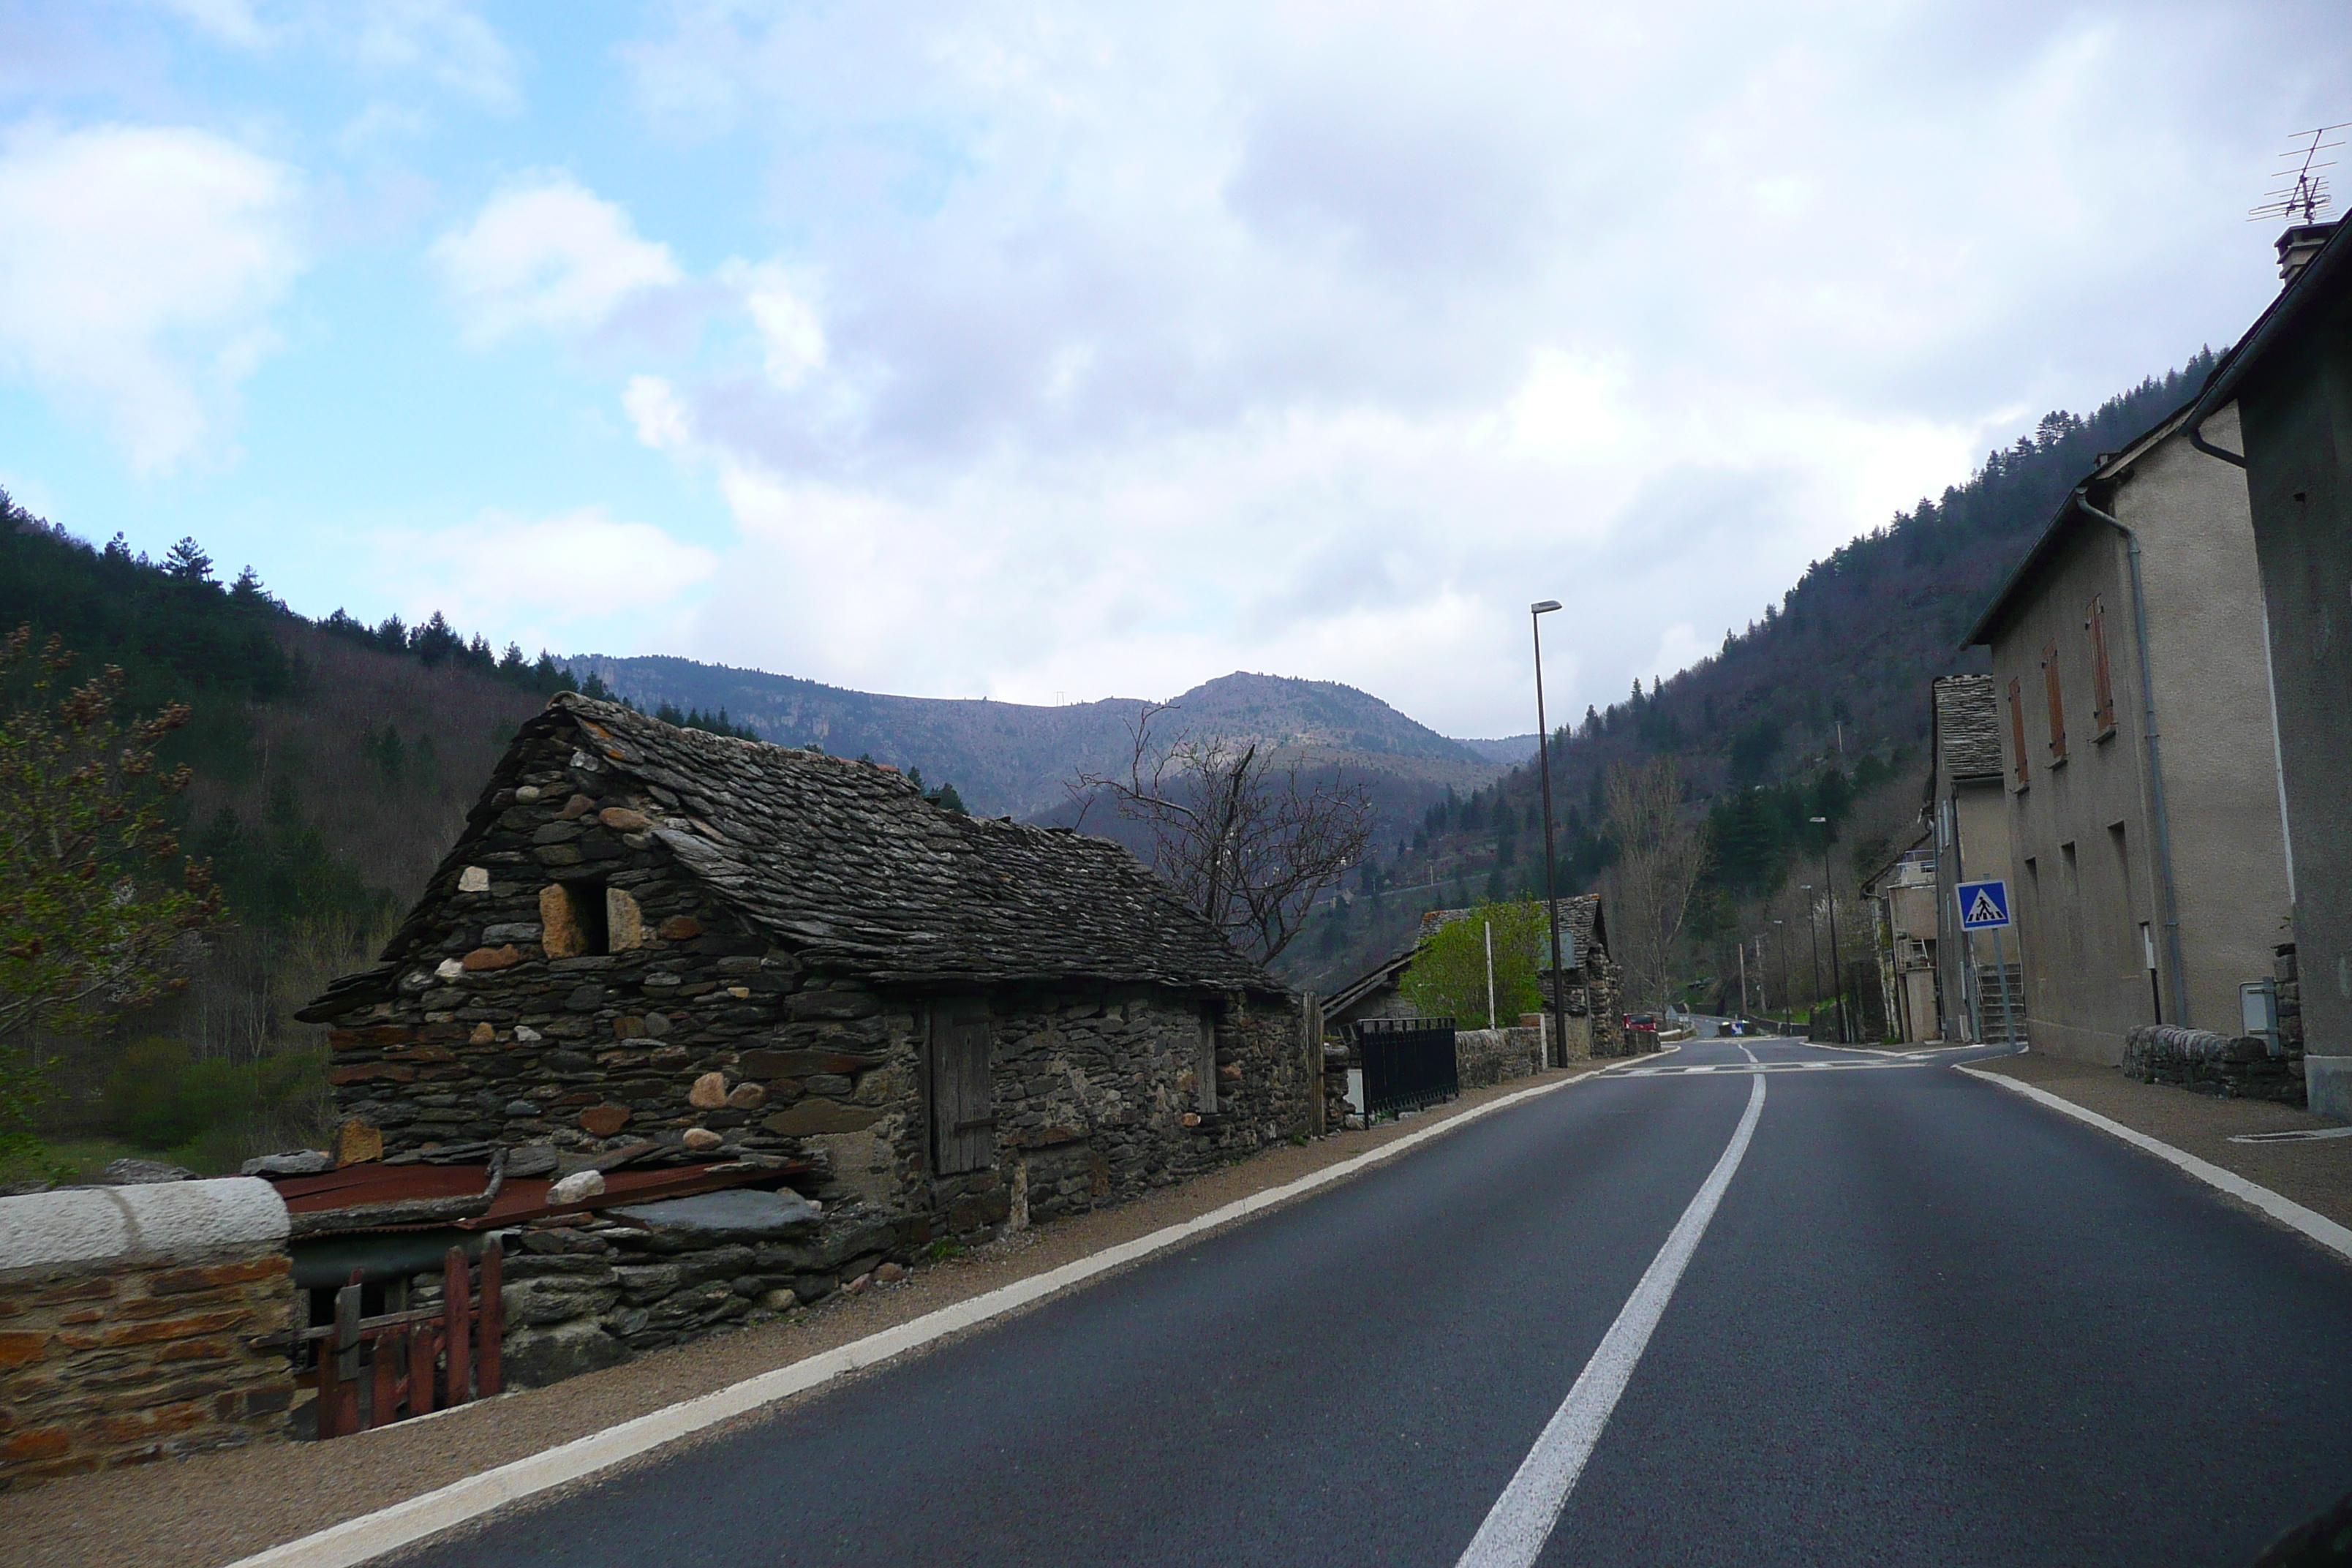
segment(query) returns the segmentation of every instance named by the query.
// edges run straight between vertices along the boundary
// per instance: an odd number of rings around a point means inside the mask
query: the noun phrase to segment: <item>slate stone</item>
[[[509,1331],[503,1341],[502,1367],[507,1380],[522,1386],[541,1386],[586,1372],[619,1364],[632,1358],[630,1349],[593,1320],[560,1322],[550,1326],[528,1326]]]
[[[656,1232],[672,1232],[702,1247],[723,1241],[754,1242],[776,1239],[815,1227],[822,1215],[816,1205],[794,1193],[734,1189],[605,1211],[612,1216],[641,1225]]]
[[[241,1175],[291,1177],[323,1173],[335,1168],[334,1156],[324,1152],[305,1150],[257,1157],[244,1163],[240,1167]]]

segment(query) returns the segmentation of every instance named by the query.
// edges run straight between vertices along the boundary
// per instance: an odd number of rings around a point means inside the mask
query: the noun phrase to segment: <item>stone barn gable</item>
[[[1122,847],[1103,838],[943,812],[892,769],[669,726],[617,705],[565,693],[523,727],[378,968],[341,980],[301,1016],[335,1024],[332,1075],[341,1110],[381,1131],[387,1154],[449,1160],[514,1147],[569,1166],[636,1148],[639,1163],[782,1156],[816,1160],[829,1207],[898,1219],[901,1246],[1134,1194],[1305,1128],[1309,1078],[1297,1006],[1277,984]]]

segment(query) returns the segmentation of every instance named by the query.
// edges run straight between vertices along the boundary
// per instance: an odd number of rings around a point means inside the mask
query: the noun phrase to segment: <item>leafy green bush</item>
[[[322,1076],[320,1061],[306,1053],[286,1052],[243,1063],[195,1058],[181,1041],[154,1036],[128,1047],[105,1090],[108,1131],[144,1151],[186,1152],[199,1168],[234,1163],[233,1156],[258,1131],[299,1116],[305,1105],[318,1095]]]
[[[1423,1016],[1453,1016],[1460,1027],[1484,1027],[1487,1025],[1486,931],[1491,927],[1493,939],[1495,1022],[1507,1027],[1521,1015],[1541,1009],[1540,970],[1548,962],[1549,933],[1540,902],[1479,904],[1464,918],[1449,922],[1423,940],[1401,987],[1403,994]]]

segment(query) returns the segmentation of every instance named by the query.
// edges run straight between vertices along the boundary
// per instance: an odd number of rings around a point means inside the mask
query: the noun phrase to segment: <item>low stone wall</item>
[[[1538,1027],[1516,1026],[1497,1029],[1461,1030],[1455,1035],[1458,1080],[1464,1089],[1492,1087],[1513,1079],[1528,1076],[1540,1069],[1541,1041],[1546,1031]]]
[[[510,1380],[528,1385],[544,1384],[733,1325],[768,1321],[845,1289],[900,1277],[903,1268],[890,1258],[904,1251],[902,1227],[886,1216],[849,1214],[821,1229],[818,1207],[793,1194],[739,1190],[605,1211],[509,1233],[506,1259],[504,1366]],[[438,1280],[420,1276],[412,1299],[421,1305],[433,1300]]]
[[[2270,1056],[2266,1041],[2257,1036],[2225,1037],[2212,1032],[2147,1024],[2131,1029],[2126,1039],[2120,1068],[2125,1076],[2145,1082],[2172,1084],[2220,1097],[2261,1099],[2300,1106],[2305,1101],[2299,1060]]]
[[[282,1438],[293,1394],[290,1363],[283,1350],[256,1350],[253,1341],[289,1327],[295,1299],[286,1247],[288,1211],[266,1181],[235,1178],[119,1188],[81,1188],[0,1199],[0,1489],[54,1477],[211,1448]]]

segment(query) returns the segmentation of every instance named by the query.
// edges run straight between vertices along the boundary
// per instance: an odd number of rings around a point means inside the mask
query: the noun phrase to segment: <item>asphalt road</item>
[[[2352,1268],[2122,1144],[1944,1067],[1958,1052],[1906,1062],[1776,1040],[1708,1038],[1641,1070],[1573,1087],[1486,1119],[1384,1168],[1014,1320],[410,1554],[431,1564],[724,1565],[1084,1563],[2236,1564],[2352,1485]],[[1692,1237],[1678,1279],[1658,1277]]]

